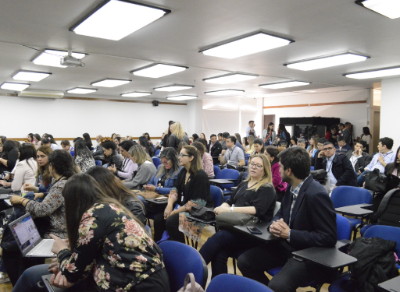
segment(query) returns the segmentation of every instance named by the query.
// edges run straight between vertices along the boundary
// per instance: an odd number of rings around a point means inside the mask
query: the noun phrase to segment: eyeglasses
[[[170,160],[169,160],[165,162],[162,162],[163,165],[168,165],[170,162]]]
[[[178,157],[183,157],[188,156],[189,158],[189,155],[179,154]]]
[[[262,167],[263,169],[263,165],[250,163],[249,166],[249,167],[261,169]]]
[[[332,147],[326,147],[328,148],[324,148],[324,150],[332,150],[334,148]]]

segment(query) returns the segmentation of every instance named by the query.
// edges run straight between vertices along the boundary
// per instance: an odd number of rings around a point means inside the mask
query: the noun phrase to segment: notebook
[[[51,251],[54,241],[53,239],[42,239],[34,222],[30,214],[28,213],[9,224],[10,229],[24,257],[53,257],[54,254]]]

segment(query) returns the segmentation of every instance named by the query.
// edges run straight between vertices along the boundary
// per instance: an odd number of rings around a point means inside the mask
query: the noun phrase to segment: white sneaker
[[[7,273],[1,272],[0,273],[0,284],[7,283],[5,282],[10,282],[10,280]]]

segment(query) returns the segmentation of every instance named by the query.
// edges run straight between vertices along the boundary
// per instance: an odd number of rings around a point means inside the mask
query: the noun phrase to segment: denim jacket
[[[35,186],[39,187],[39,189],[38,193],[43,193],[46,197],[49,188],[51,187],[52,183],[52,181],[49,185],[45,186],[42,179],[42,175],[39,175],[37,179],[36,178]]]
[[[157,187],[158,180],[162,177],[164,173],[157,177],[159,168],[157,171],[157,172],[152,178],[149,182],[149,184],[156,186],[155,192],[159,194],[164,194],[162,195],[169,194],[174,185],[175,180],[176,180],[178,175],[182,168],[182,166],[179,171],[176,172],[173,176],[166,179],[165,184],[164,182],[164,187]],[[162,165],[161,164],[158,168],[162,167]]]

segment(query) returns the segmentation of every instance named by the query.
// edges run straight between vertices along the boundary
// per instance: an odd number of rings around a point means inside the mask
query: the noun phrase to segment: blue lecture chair
[[[270,288],[254,280],[244,277],[235,275],[225,274],[221,274],[212,279],[206,291],[207,292],[241,292],[245,291],[258,292],[274,292]]]
[[[216,165],[213,166],[213,167],[215,178],[220,171],[221,171],[220,168]]]
[[[158,167],[161,163],[161,159],[158,157],[154,157],[156,156],[152,157],[153,163],[154,164],[157,169]]]
[[[158,157],[160,153],[160,149],[157,149],[155,152],[155,156],[157,156]]]
[[[102,161],[100,160],[95,160],[96,167],[97,166],[102,166]]]
[[[208,270],[203,259],[197,250],[188,245],[174,241],[164,241],[158,245],[162,249],[165,266],[169,276],[170,288],[171,291],[178,291],[183,286],[185,277],[189,273],[193,273],[198,284],[205,288],[208,276]]]
[[[225,184],[221,185],[222,190],[223,188],[224,195],[232,193],[231,191],[231,187],[235,186],[237,181],[239,177],[239,173],[237,170],[233,169],[222,169],[216,176],[215,178],[218,179],[232,179],[237,180],[229,184]]]

